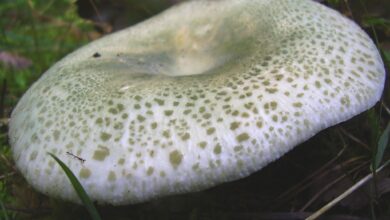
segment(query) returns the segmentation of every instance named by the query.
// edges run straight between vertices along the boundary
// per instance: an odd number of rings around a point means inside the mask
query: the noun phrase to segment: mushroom
[[[379,99],[383,90],[385,73],[383,63],[373,42],[356,24],[334,11],[313,1],[304,0],[221,0],[217,1],[194,1],[180,4],[145,22],[97,40],[70,54],[50,68],[23,96],[12,113],[9,134],[16,165],[30,184],[42,193],[74,202],[80,202],[67,178],[47,152],[51,152],[65,162],[76,175],[92,199],[98,202],[117,205],[141,202],[168,195],[202,190],[221,183],[245,177],[257,171],[325,128],[349,119],[373,106]]]

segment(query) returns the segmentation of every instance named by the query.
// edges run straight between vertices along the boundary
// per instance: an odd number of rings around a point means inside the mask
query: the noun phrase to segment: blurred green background
[[[390,96],[388,81],[382,100],[374,108],[350,121],[326,130],[285,156],[280,160],[248,178],[223,185],[203,192],[171,197],[143,204],[121,207],[98,206],[103,219],[301,219],[322,206],[341,193],[365,175],[370,173],[369,167],[376,150],[378,138],[389,122],[390,114]],[[0,199],[0,219],[89,219],[88,215],[83,207],[45,197],[31,189],[14,167],[7,138],[7,126],[10,113],[20,97],[41,74],[57,61],[70,52],[83,45],[102,36],[137,23],[160,12],[182,0],[99,0],[0,0]],[[354,20],[370,35],[379,48],[388,71],[390,66],[390,0],[324,0],[319,2],[335,9]],[[374,184],[368,184],[340,203],[327,214],[327,219],[390,219],[390,170],[386,170],[376,176]],[[388,151],[384,156],[385,160],[390,158]]]

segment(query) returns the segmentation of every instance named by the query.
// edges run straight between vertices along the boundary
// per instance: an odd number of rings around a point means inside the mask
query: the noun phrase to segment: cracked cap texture
[[[117,205],[141,202],[167,195],[202,190],[223,182],[242,178],[258,170],[323,129],[348,119],[374,105],[380,97],[383,89],[385,72],[379,53],[370,39],[358,26],[335,11],[309,0],[222,0],[218,1],[193,1],[176,6],[149,20],[91,43],[69,55],[49,69],[23,96],[12,114],[9,133],[15,162],[30,184],[43,193],[75,202],[80,202],[63,171],[46,152],[51,152],[65,162],[76,175],[92,199],[99,202]]]

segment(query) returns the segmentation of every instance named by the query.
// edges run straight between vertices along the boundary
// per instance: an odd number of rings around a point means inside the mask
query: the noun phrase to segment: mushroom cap
[[[92,199],[99,202],[117,205],[141,202],[167,195],[201,190],[224,182],[242,178],[258,170],[323,129],[346,120],[374,105],[380,98],[384,84],[385,70],[378,51],[370,39],[358,26],[335,11],[309,0],[222,0],[218,1],[196,1],[180,4],[145,22],[97,40],[70,54],[50,68],[22,97],[12,114],[9,132],[15,163],[30,184],[43,193],[75,202],[80,202],[65,174],[46,152],[51,152],[64,161],[76,175]]]

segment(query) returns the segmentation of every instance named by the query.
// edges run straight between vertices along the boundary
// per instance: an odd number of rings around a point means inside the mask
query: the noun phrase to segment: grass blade
[[[330,209],[337,204],[342,200],[358,189],[363,185],[373,178],[373,173],[370,173],[341,194],[337,197],[321,208],[317,211],[312,214],[307,218],[304,220],[313,220],[317,219]],[[375,171],[377,173],[381,171],[383,169],[390,164],[390,159]]]
[[[0,210],[3,215],[0,215],[0,219],[3,219],[4,217],[4,220],[9,220],[9,215],[8,217],[7,211],[4,206],[2,201],[0,199],[0,206],[1,210]]]
[[[389,122],[386,128],[383,132],[379,139],[377,149],[376,156],[375,154],[374,169],[372,170],[376,170],[382,162],[384,154],[389,142],[390,128],[390,124]]]
[[[71,183],[76,192],[84,205],[87,209],[90,214],[91,218],[94,220],[101,220],[101,218],[95,206],[94,205],[86,192],[76,177],[68,167],[58,158],[53,154],[52,153],[48,153],[60,166],[64,171]]]

